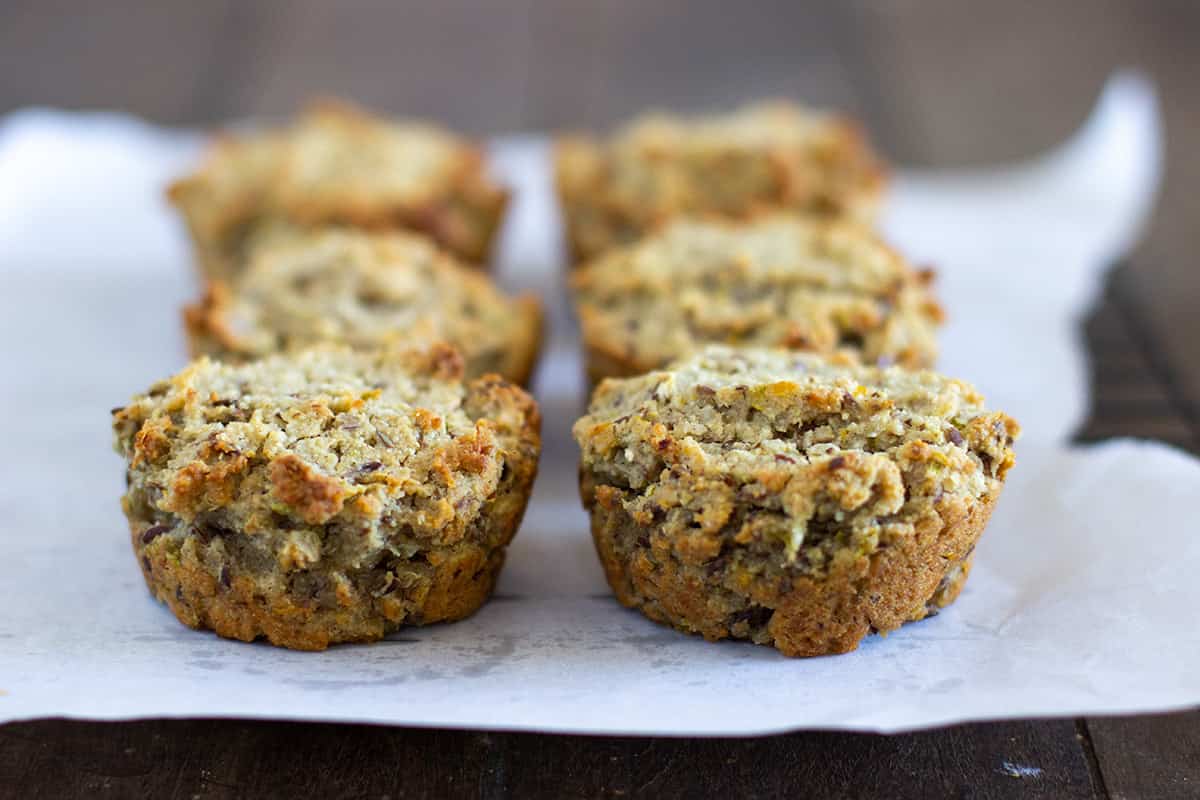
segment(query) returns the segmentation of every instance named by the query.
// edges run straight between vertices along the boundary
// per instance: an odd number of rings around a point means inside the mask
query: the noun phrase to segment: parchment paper
[[[123,465],[111,451],[108,409],[184,363],[177,309],[195,290],[182,231],[160,202],[161,184],[196,155],[197,138],[116,117],[27,110],[0,125],[0,356],[4,377],[0,426],[4,443],[0,498],[0,721],[36,717],[239,716],[555,731],[695,735],[744,734],[803,728],[896,731],[971,719],[1167,709],[1200,703],[1200,642],[1193,617],[1200,604],[1200,545],[1194,511],[1200,480],[1197,461],[1163,446],[1127,440],[1073,449],[1065,444],[1087,408],[1085,360],[1079,345],[1078,318],[1094,296],[1103,271],[1133,241],[1149,207],[1159,172],[1160,134],[1152,91],[1142,81],[1128,77],[1113,82],[1084,130],[1060,150],[1026,165],[958,173],[900,172],[884,226],[894,242],[919,262],[936,265],[951,320],[944,333],[943,371],[971,379],[1026,427],[1009,485],[977,553],[976,569],[959,601],[937,617],[867,641],[855,654],[791,661],[766,648],[739,643],[712,644],[655,625],[612,600],[596,562],[574,484],[576,450],[568,431],[582,404],[582,381],[573,332],[560,295],[559,249],[543,139],[503,139],[493,146],[494,167],[520,191],[502,246],[501,276],[509,286],[538,286],[554,306],[551,339],[535,388],[545,414],[543,465],[531,506],[494,600],[465,622],[402,631],[380,644],[298,654],[187,630],[148,596],[131,554],[118,504]]]

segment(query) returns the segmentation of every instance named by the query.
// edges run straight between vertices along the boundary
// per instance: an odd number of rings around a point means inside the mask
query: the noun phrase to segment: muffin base
[[[456,620],[467,617],[483,605],[491,593],[504,560],[504,548],[489,552],[481,548],[470,548],[450,555],[435,567],[428,593],[418,609],[406,608],[404,603],[391,604],[371,597],[365,586],[350,586],[345,607],[327,608],[302,600],[289,591],[265,592],[250,576],[228,577],[224,582],[209,571],[201,547],[191,538],[175,555],[163,549],[140,554],[142,572],[150,592],[189,628],[211,630],[223,637],[248,642],[264,637],[273,645],[299,650],[320,651],[335,643],[375,641],[404,626]],[[130,525],[136,549],[141,533]]]
[[[593,539],[609,583],[619,601],[655,621],[708,639],[739,638],[774,647],[785,655],[795,657],[839,654],[852,651],[872,631],[885,634],[904,624],[931,616],[959,596],[969,572],[974,548],[991,514],[999,493],[969,505],[945,505],[916,524],[915,534],[865,556],[836,563],[825,577],[813,577],[796,572],[768,578],[736,572],[718,558],[699,566],[686,565],[672,555],[670,543],[654,536],[654,526],[637,523],[622,507],[623,491],[608,485],[592,486],[587,475],[581,476],[581,493],[590,512]]]
[[[456,621],[472,614],[489,599],[504,562],[506,548],[521,524],[537,470],[537,457],[524,452],[507,464],[507,473],[492,499],[481,508],[478,527],[455,546],[431,546],[409,559],[422,576],[416,585],[395,591],[379,586],[387,567],[367,568],[352,573],[311,570],[304,574],[320,591],[298,592],[285,582],[244,571],[225,540],[248,534],[230,533],[211,539],[190,532],[178,540],[166,535],[147,538],[147,532],[157,521],[128,515],[132,546],[150,592],[184,624],[195,629],[210,629],[222,637],[249,642],[264,636],[273,645],[299,650],[322,650],[334,643],[375,641],[404,626]],[[537,450],[536,424],[523,435],[519,448]]]

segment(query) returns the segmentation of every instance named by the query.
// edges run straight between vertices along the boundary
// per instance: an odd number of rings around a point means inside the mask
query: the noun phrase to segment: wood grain
[[[1200,422],[1200,358],[1196,358],[1195,343],[1200,340],[1200,270],[1195,269],[1195,220],[1200,218],[1200,163],[1194,131],[1200,128],[1200,93],[1196,89],[1197,60],[1193,44],[1200,39],[1200,4],[1184,2],[1139,3],[1132,0],[1019,0],[1007,3],[965,3],[954,0],[932,0],[877,3],[862,0],[854,5],[866,45],[863,58],[884,110],[882,127],[894,155],[907,162],[947,166],[1019,159],[1041,151],[1065,138],[1084,118],[1106,78],[1119,68],[1140,68],[1157,83],[1166,127],[1166,167],[1162,192],[1147,235],[1130,260],[1128,278],[1119,285],[1125,302],[1133,304],[1154,342],[1154,355],[1170,380],[1180,386],[1180,401],[1192,426]]]
[[[529,0],[504,3],[481,3],[468,0],[446,0],[436,3],[382,3],[375,0],[348,0],[336,3],[315,0],[260,0],[238,5],[231,15],[230,29],[245,33],[235,41],[223,44],[239,68],[214,88],[226,117],[255,115],[280,116],[292,113],[317,93],[343,96],[391,113],[433,117],[471,133],[520,129],[526,116],[526,78],[529,48]]]
[[[0,9],[0,112],[31,104],[79,108],[128,109],[166,123],[193,122],[221,112],[219,107],[209,103],[211,81],[223,59],[224,23],[233,0],[215,0],[203,3],[150,3],[137,0],[107,0],[103,3],[83,4],[60,0],[5,0]]]
[[[1189,421],[1194,427],[1200,425],[1200,358],[1195,347],[1200,340],[1200,271],[1197,267],[1197,222],[1200,218],[1200,149],[1195,131],[1200,130],[1200,90],[1197,85],[1200,63],[1195,48],[1200,39],[1200,3],[1181,1],[1137,4],[1139,18],[1143,18],[1141,51],[1145,57],[1144,64],[1158,84],[1166,126],[1166,156],[1163,185],[1148,235],[1132,257],[1133,275],[1124,292],[1137,303],[1138,311],[1154,344],[1154,350],[1178,391]]]
[[[0,786],[25,786],[27,798],[94,795],[207,798],[303,796],[319,783],[322,794],[334,797],[543,797],[566,798],[619,797],[693,798],[702,796],[783,797],[802,791],[821,797],[1095,798],[1097,794],[1070,720],[961,726],[895,737],[832,733],[809,733],[753,739],[656,739],[437,731],[345,725],[242,721],[142,721],[117,725],[49,720],[0,727]]]
[[[1087,728],[1102,770],[1104,784],[1110,797],[1123,800],[1154,798],[1158,800],[1193,800],[1200,796],[1200,724],[1200,711],[1150,717],[1142,716],[1088,720]]]
[[[1023,158],[1060,140],[1080,123],[1110,71],[1125,64],[1142,67],[1159,82],[1167,126],[1168,170],[1159,209],[1146,241],[1113,279],[1085,329],[1093,357],[1094,411],[1081,439],[1140,434],[1200,452],[1200,328],[1196,220],[1200,218],[1200,95],[1195,88],[1200,5],[1182,0],[1017,0],[1001,3],[932,0],[799,4],[770,0],[736,8],[716,0],[594,3],[583,0],[520,0],[502,5],[456,0],[434,4],[301,0],[75,4],[54,0],[8,0],[0,11],[0,112],[29,103],[127,109],[162,122],[202,124],[243,115],[284,115],[316,90],[345,94],[390,112],[432,115],[471,132],[607,126],[651,104],[687,109],[731,104],[747,96],[792,95],[862,115],[889,156],[914,164],[954,165]],[[590,738],[244,721],[153,721],[113,724],[51,720],[0,726],[0,797],[128,796],[179,797],[301,796],[476,797],[780,796],[877,797],[1200,797],[1200,711],[1167,715],[979,724],[891,737],[818,733],[738,740]]]
[[[548,1],[535,3],[530,17],[532,46],[529,71],[529,126],[539,130],[608,126],[648,108],[667,107],[684,111],[735,105],[752,97],[791,96],[860,113],[864,106],[841,46],[843,15],[834,3],[804,5],[778,0],[746,4],[733,13],[723,0],[663,0],[653,3],[596,3],[574,0],[565,4]]]

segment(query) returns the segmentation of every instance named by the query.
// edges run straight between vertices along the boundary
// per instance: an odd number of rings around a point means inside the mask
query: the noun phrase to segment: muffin
[[[337,642],[376,640],[401,626],[456,620],[473,613],[488,598],[527,503],[540,451],[538,408],[525,392],[494,375],[464,382],[461,360],[452,348],[437,344],[424,350],[386,355],[328,348],[241,365],[224,364],[202,358],[112,413],[116,449],[127,461],[127,490],[122,499],[134,551],[149,589],[186,625],[247,642],[265,636],[273,645],[315,651]]]
[[[769,208],[872,221],[885,183],[884,170],[854,122],[847,119],[781,101],[748,106],[727,114],[689,118],[664,114],[643,115],[603,142],[584,137],[564,137],[556,150],[556,182],[566,221],[568,248],[574,261],[590,259],[616,245],[627,244],[675,215],[703,213],[740,218]]]
[[[531,296],[509,299],[485,275],[463,266],[424,237],[405,233],[373,233],[344,229],[276,236],[257,247],[244,272],[232,284],[212,280],[202,300],[184,309],[184,320],[193,355],[210,355],[223,360],[244,361],[324,343],[342,344],[357,349],[379,348],[399,340],[446,341],[462,352],[468,378],[495,372],[516,383],[527,384],[540,345],[541,313],[538,301]]]
[[[730,637],[773,646],[789,657],[850,652],[870,632],[885,633],[933,614],[956,598],[970,571],[973,550],[994,507],[1013,457],[1012,443],[1020,428],[1008,415],[985,410],[983,398],[968,384],[929,372],[850,365],[790,351],[713,346],[640,378],[604,380],[592,397],[588,413],[573,426],[581,451],[581,493],[607,579],[620,602],[659,622],[714,640]]]
[[[786,214],[769,214],[747,221],[680,219],[634,245],[610,251],[571,275],[590,379],[636,375],[656,369],[704,344],[782,347],[828,353],[843,349],[867,362],[897,363],[910,367],[932,367],[937,353],[935,334],[943,313],[928,289],[932,273],[918,273],[867,229],[852,223],[808,219]]]
[[[412,121],[385,121],[343,103],[325,102],[313,106],[290,127],[253,134],[222,136],[196,172],[171,184],[167,196],[185,217],[202,271],[209,277],[228,278],[242,267],[246,247],[264,224],[281,223],[305,227],[338,224],[374,229],[407,229],[425,233],[468,262],[485,262],[506,203],[506,192],[487,177],[479,148],[434,125]]]

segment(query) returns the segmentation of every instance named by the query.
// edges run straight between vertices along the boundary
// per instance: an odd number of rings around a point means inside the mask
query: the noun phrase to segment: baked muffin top
[[[838,557],[859,558],[899,536],[911,536],[930,515],[961,516],[965,507],[994,498],[1014,458],[1012,445],[1020,427],[1004,413],[988,411],[981,396],[970,385],[931,372],[851,365],[785,350],[710,346],[661,370],[634,378],[604,380],[594,394],[587,414],[573,428],[581,449],[583,470],[593,484],[620,488],[628,511],[639,523],[660,525],[702,564],[731,542],[805,571],[822,572]]]
[[[884,171],[854,123],[844,118],[783,101],[750,105],[726,114],[689,117],[660,113],[640,116],[603,143],[583,137],[564,137],[556,154],[559,189],[568,200],[578,198],[584,203],[592,202],[637,226],[645,228],[680,213],[708,212],[739,216],[766,208],[783,207],[861,218],[871,218],[884,182]]]
[[[464,266],[425,237],[400,232],[375,234],[354,230],[327,229],[316,232],[282,231],[260,238],[243,273],[232,286],[214,281],[202,301],[185,309],[185,322],[198,352],[238,361],[330,342],[364,350],[410,340],[425,341],[444,340],[463,352],[468,377],[494,372],[520,383],[527,380],[538,345],[541,315],[539,303],[531,296],[509,299],[483,274]]]
[[[289,127],[221,138],[197,172],[172,184],[168,193],[172,201],[187,209],[192,225],[205,237],[219,239],[252,219],[274,216],[307,224],[338,222],[367,226],[394,223],[398,215],[420,212],[468,182],[499,196],[504,192],[482,177],[482,158],[478,149],[443,128],[422,122],[383,120],[342,102],[324,101],[314,105]]]
[[[429,124],[409,121],[390,122],[361,113],[349,107],[326,104],[315,107],[300,119],[291,132],[279,176],[277,202],[301,219],[324,220],[333,214],[358,213],[368,216],[377,210],[419,205],[429,200],[467,164],[474,164],[478,158],[477,152],[448,131]]]
[[[893,361],[912,367],[932,366],[937,356],[935,331],[943,313],[928,289],[929,274],[919,274],[872,233],[852,223],[770,214],[745,222],[681,219],[629,247],[614,250],[583,266],[571,276],[585,343],[592,357],[606,362],[616,374],[635,374],[659,367],[705,343],[785,347],[826,353],[841,349],[857,354],[864,362]]]
[[[255,547],[276,554],[284,568],[300,568],[316,562],[326,547],[325,560],[340,560],[334,532],[353,538],[341,554],[373,554],[402,544],[402,537],[449,545],[469,535],[508,470],[528,473],[536,466],[539,418],[536,405],[524,391],[493,376],[464,383],[460,356],[445,344],[424,349],[372,354],[327,347],[241,365],[222,364],[203,357],[114,412],[115,447],[128,461],[130,517],[156,523],[145,535],[158,535],[190,529],[217,535],[236,532],[252,539]]]

